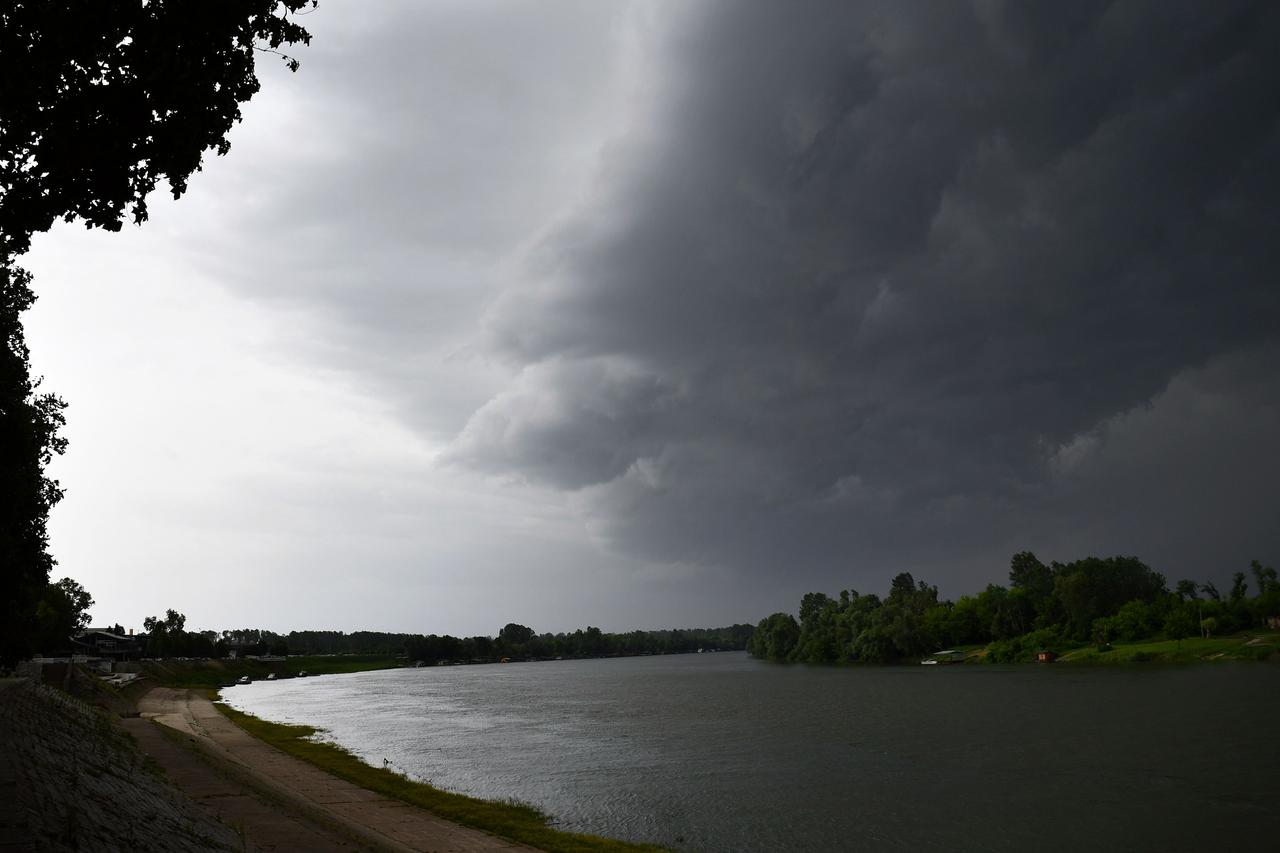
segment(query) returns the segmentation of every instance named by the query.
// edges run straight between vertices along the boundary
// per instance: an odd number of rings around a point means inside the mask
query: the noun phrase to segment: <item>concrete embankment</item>
[[[169,851],[247,850],[245,839],[170,786],[132,741],[106,714],[57,690],[20,679],[0,681],[0,850]]]

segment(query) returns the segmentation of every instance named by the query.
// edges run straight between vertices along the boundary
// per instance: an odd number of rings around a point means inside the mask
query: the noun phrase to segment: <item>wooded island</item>
[[[1099,652],[1107,652],[1113,643],[1162,638],[1180,643],[1187,637],[1209,638],[1252,629],[1274,630],[1280,626],[1280,586],[1275,568],[1251,562],[1256,594],[1250,597],[1245,572],[1235,572],[1230,590],[1224,595],[1210,582],[1179,581],[1171,591],[1164,576],[1135,557],[1090,558],[1046,565],[1028,551],[1012,556],[1008,587],[992,584],[978,594],[940,602],[937,589],[907,573],[897,574],[885,599],[845,589],[836,599],[819,592],[805,594],[800,604],[799,622],[789,613],[778,612],[761,620],[746,648],[753,656],[777,661],[855,663],[889,663],[919,658],[945,648],[987,646],[980,658],[993,663],[1032,661],[1041,650],[1056,654],[1092,645]],[[1274,646],[1268,644],[1255,649],[1258,657],[1274,653]]]

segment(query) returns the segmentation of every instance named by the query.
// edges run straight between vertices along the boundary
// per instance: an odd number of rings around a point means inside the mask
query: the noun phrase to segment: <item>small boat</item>
[[[237,679],[236,684],[241,685],[246,685],[251,683],[251,679],[248,675],[244,675]]]
[[[309,674],[304,670],[302,670],[298,672],[296,677],[305,677]]]
[[[267,679],[269,681],[271,681],[276,680],[277,676],[276,673],[273,672],[268,674]]]

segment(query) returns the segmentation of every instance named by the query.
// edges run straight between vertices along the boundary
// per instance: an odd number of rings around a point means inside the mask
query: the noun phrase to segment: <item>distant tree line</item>
[[[362,631],[352,632],[307,630],[283,634],[264,629],[245,628],[216,631],[189,632],[184,630],[185,615],[169,609],[164,617],[149,617],[144,620],[145,634],[141,636],[145,655],[152,657],[196,657],[223,658],[231,656],[360,654],[365,655],[404,655],[407,643],[419,635],[397,633]]]
[[[225,630],[186,631],[186,615],[170,608],[164,615],[144,618],[144,633],[138,635],[142,657],[172,657],[219,658],[254,655],[374,655],[406,657],[409,661],[488,662],[557,658],[577,658],[694,652],[698,650],[744,650],[755,628],[747,623],[720,628],[605,633],[595,626],[566,633],[536,635],[531,628],[510,622],[494,636],[461,637],[366,631],[350,632],[317,630],[293,631],[285,634],[254,628]],[[50,586],[47,626],[40,642],[42,652],[63,652],[70,644],[70,635],[87,627],[86,609],[93,603],[87,592],[69,579]],[[113,626],[114,632],[124,634],[124,628]]]
[[[568,633],[536,633],[528,627],[515,623],[507,623],[494,638],[481,636],[465,638],[433,635],[412,637],[405,647],[411,660],[433,663],[444,661],[494,661],[503,659],[520,660],[603,657],[696,652],[700,649],[744,650],[754,630],[749,624],[737,624],[723,628],[634,631],[623,633],[606,633],[594,626]]]
[[[916,658],[947,647],[979,644],[988,645],[987,659],[995,663],[1029,659],[1039,649],[1058,651],[1092,642],[1104,647],[1114,641],[1134,641],[1160,637],[1178,640],[1276,625],[1280,620],[1280,585],[1274,568],[1251,562],[1255,594],[1251,596],[1245,572],[1235,572],[1231,588],[1224,595],[1213,584],[1182,580],[1171,591],[1165,578],[1135,557],[1085,558],[1073,562],[1044,564],[1030,551],[1012,556],[1008,587],[992,584],[979,594],[963,596],[954,602],[938,598],[937,588],[904,573],[895,576],[885,599],[847,589],[834,598],[811,592],[802,597],[798,620],[789,613],[775,613],[760,622],[746,648],[754,656],[771,660],[804,662],[879,663]]]

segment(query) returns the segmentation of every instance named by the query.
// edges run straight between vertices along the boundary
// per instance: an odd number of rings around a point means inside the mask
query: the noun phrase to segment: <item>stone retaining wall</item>
[[[6,803],[0,815],[0,838],[6,846],[28,844],[40,850],[71,851],[167,851],[242,850],[247,847],[239,834],[206,814],[164,780],[127,735],[106,714],[55,689],[26,680],[11,680],[0,686],[0,781]]]

